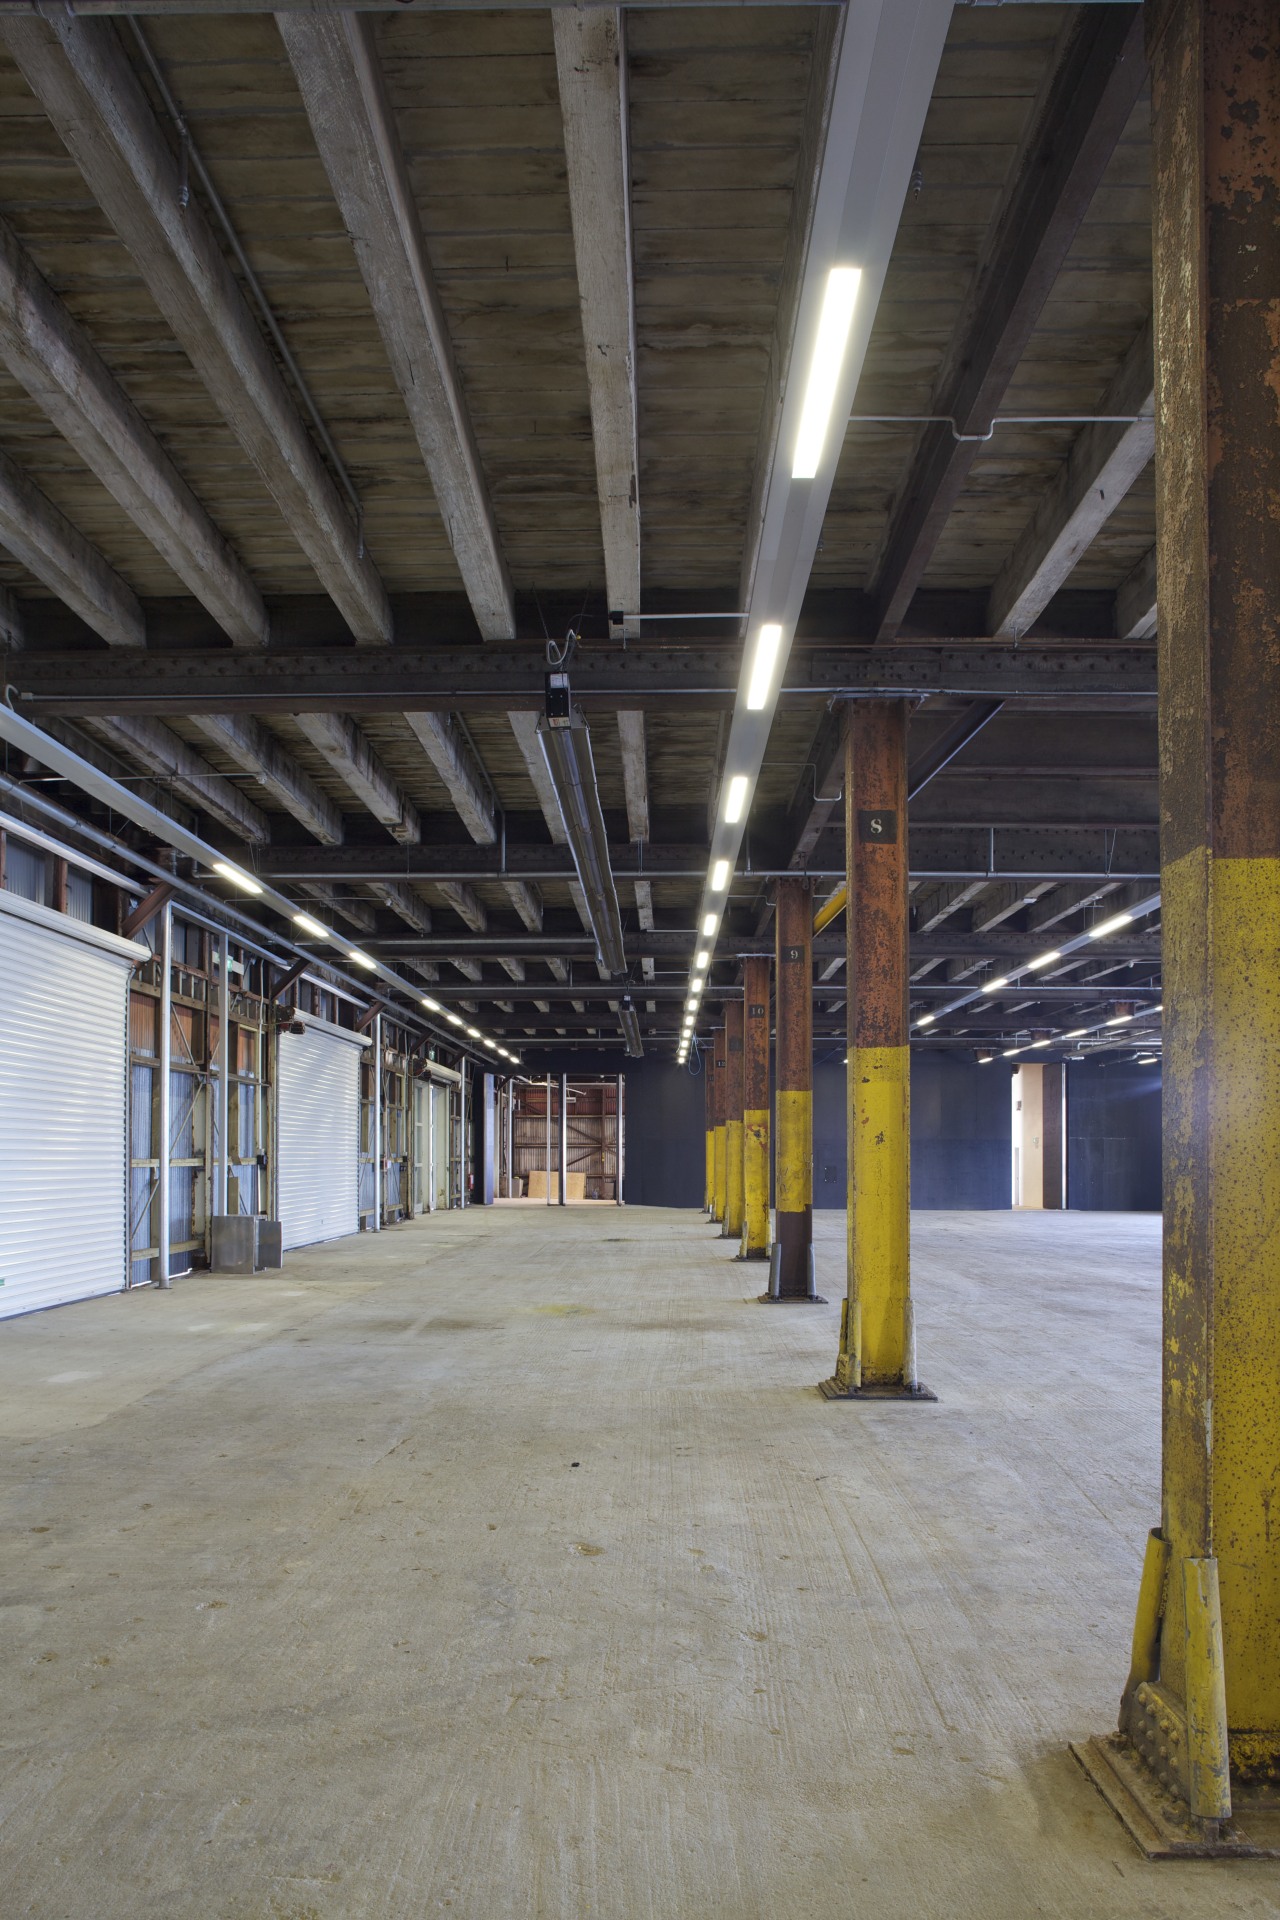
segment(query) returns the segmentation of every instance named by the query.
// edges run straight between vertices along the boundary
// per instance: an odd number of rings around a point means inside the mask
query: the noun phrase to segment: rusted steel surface
[[[847,935],[849,1037],[851,1045],[861,1047],[904,1047],[908,1037],[908,930],[906,754],[908,702],[896,700],[850,703],[847,726],[846,767],[848,869],[851,877]]]
[[[769,1062],[771,963],[764,956],[753,956],[744,961],[744,1012],[743,1103],[744,1112],[767,1111],[769,1103]]]
[[[810,1253],[812,1242],[812,1063],[813,1039],[812,978],[812,890],[807,878],[779,879],[775,907],[776,954],[775,1181],[778,1297],[808,1298]]]

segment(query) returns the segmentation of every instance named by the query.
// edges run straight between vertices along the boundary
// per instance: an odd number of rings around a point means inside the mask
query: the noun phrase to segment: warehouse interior
[[[1280,1547],[1270,1520],[1280,1453],[1280,747],[1280,16],[1271,0],[649,0],[642,5],[296,0],[5,0],[0,7],[0,1327],[5,1912],[41,1920],[414,1920],[426,1913],[584,1920],[1274,1914],[1280,1907]]]

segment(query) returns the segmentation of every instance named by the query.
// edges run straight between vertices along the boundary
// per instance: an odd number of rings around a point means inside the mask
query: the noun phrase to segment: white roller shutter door
[[[0,1318],[123,1289],[128,1281],[127,1017],[129,980],[134,966],[148,957],[146,949],[7,892],[0,892],[0,1191]]]
[[[302,1035],[281,1031],[278,1038],[278,1097],[277,1106],[278,1208],[285,1250],[356,1233],[359,1228],[359,1062],[366,1039],[311,1016],[301,1015],[307,1029]]]

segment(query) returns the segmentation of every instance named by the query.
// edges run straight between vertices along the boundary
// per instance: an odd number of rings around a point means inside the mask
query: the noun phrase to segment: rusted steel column
[[[848,1037],[847,1078],[848,1143],[847,1288],[835,1376],[823,1385],[830,1398],[861,1394],[933,1398],[917,1385],[909,1248],[910,1090],[908,1015],[907,700],[898,699],[851,702],[845,716]]]
[[[704,1210],[708,1215],[714,1216],[715,1142],[715,1116],[714,1112],[715,1090],[714,1043],[708,1045],[704,1058],[704,1112],[706,1143],[706,1166]]]
[[[814,1297],[812,1247],[812,893],[808,879],[787,877],[777,881],[775,913],[776,935],[775,1194],[775,1237],[768,1297],[781,1300],[806,1300]]]
[[[724,1026],[713,1030],[712,1041],[715,1076],[714,1096],[715,1100],[714,1180],[712,1218],[718,1224],[724,1220],[726,1189],[726,1039]]]
[[[725,1156],[726,1162],[726,1180],[723,1237],[739,1239],[742,1231],[743,1205],[743,1007],[740,1001],[731,1001],[726,1006]]]
[[[1089,1742],[1080,1755],[1106,1793],[1109,1773],[1121,1772],[1145,1805],[1158,1805],[1161,1781],[1185,1810],[1173,1850],[1230,1849],[1232,1794],[1256,1785],[1271,1793],[1280,1771],[1280,1589],[1280,1375],[1275,1364],[1280,1302],[1280,530],[1280,10],[1273,0],[1148,0],[1148,44],[1152,62],[1160,732],[1165,1053],[1163,1083],[1164,1225],[1162,1517],[1140,1604],[1133,1671],[1122,1702],[1120,1735]]]
[[[753,956],[744,961],[743,1146],[743,1217],[740,1258],[766,1260],[769,1251],[770,1189],[769,1039],[770,1035],[770,962],[766,956]]]

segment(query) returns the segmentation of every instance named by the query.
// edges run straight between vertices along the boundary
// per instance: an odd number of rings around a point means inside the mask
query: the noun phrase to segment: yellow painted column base
[[[722,1222],[724,1217],[726,1189],[726,1127],[722,1124],[714,1128],[714,1175],[712,1219],[717,1222]]]
[[[769,1116],[767,1111],[752,1111],[744,1114],[743,1137],[743,1169],[744,1199],[740,1254],[741,1259],[767,1259],[769,1243]]]
[[[724,1237],[737,1238],[741,1235],[743,1219],[743,1124],[741,1120],[730,1120],[726,1125],[726,1178],[724,1228]]]

